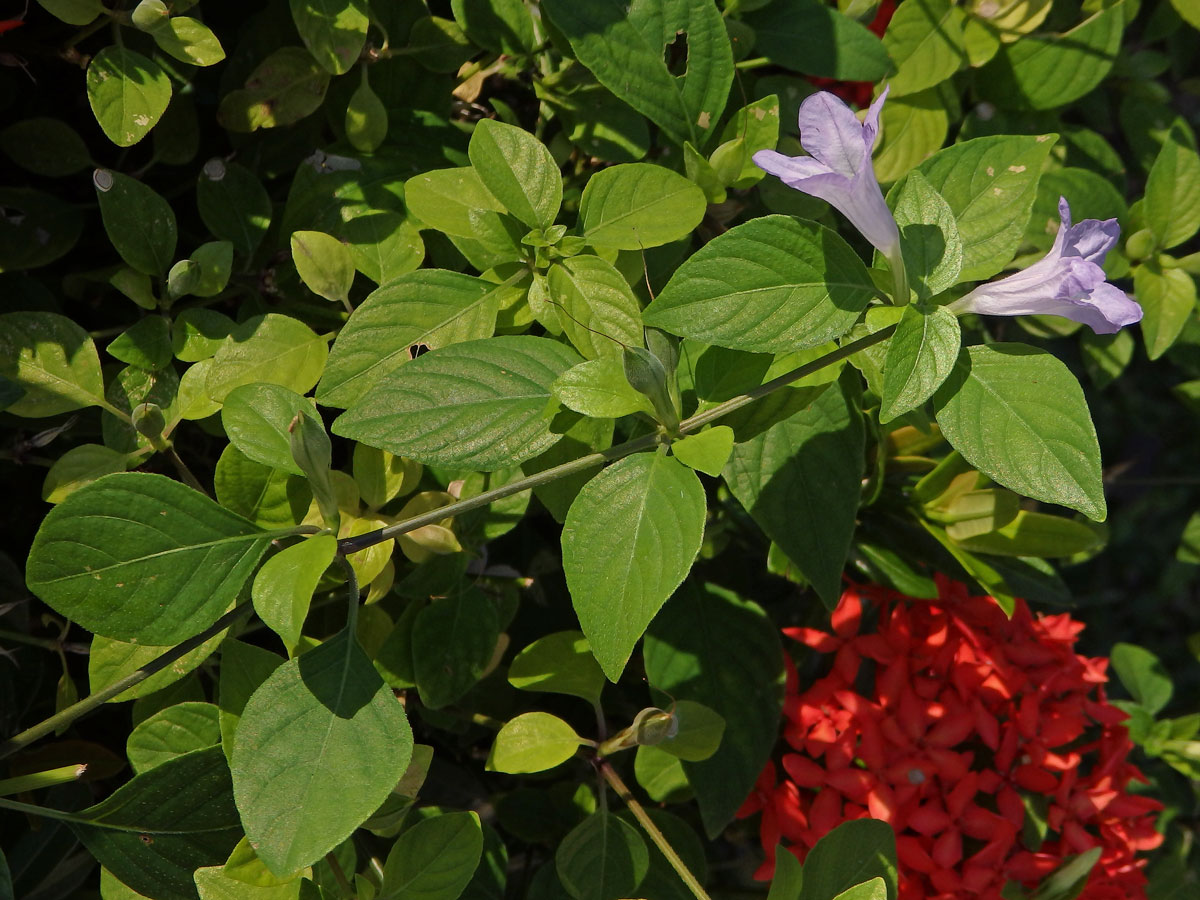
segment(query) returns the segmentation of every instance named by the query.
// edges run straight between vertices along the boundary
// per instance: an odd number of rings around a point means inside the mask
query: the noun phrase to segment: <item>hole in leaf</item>
[[[431,348],[427,345],[423,343],[419,343],[412,345],[409,349],[410,359],[414,359],[430,351]]]
[[[671,74],[676,77],[683,76],[687,71],[688,42],[686,32],[678,32],[672,42],[664,48],[664,62]]]

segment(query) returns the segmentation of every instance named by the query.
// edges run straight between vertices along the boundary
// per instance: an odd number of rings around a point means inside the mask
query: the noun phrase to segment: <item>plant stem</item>
[[[90,712],[154,674],[164,669],[235,623],[238,619],[252,610],[251,603],[244,603],[222,616],[208,628],[176,646],[134,672],[96,692],[0,744],[0,760]]]
[[[355,892],[348,879],[339,861],[333,852],[331,851],[324,856],[325,861],[329,866],[340,888],[346,897],[355,897]]]
[[[338,553],[343,556],[362,550],[397,536],[488,505],[495,501],[650,448],[669,439],[664,434],[655,433],[642,436],[602,451],[595,452],[494,489],[366,534],[338,540]],[[685,435],[787,385],[885,340],[894,332],[896,326],[892,325],[843,346],[741,395],[691,417],[679,425],[680,434]]]
[[[601,759],[596,762],[600,772],[615,792],[628,807],[647,834],[663,854],[692,894],[699,900],[712,900],[702,886],[650,818],[641,805],[634,797],[607,760]]]
[[[0,781],[0,797],[39,789],[78,780],[87,770],[87,764],[75,764],[7,779]]]
[[[347,579],[348,605],[346,627],[352,636],[356,633],[360,594],[360,590],[356,573],[351,563],[343,556],[337,556],[337,561],[343,566]]]

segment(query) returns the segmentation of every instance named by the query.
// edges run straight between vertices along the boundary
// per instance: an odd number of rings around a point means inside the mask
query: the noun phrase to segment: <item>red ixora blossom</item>
[[[832,616],[832,634],[810,628],[784,628],[784,634],[818,652],[835,654],[830,673],[801,691],[790,660],[784,711],[784,753],[764,770],[738,817],[761,811],[760,837],[768,858],[755,876],[764,880],[773,874],[775,846],[781,843],[802,860],[818,839],[843,821],[870,816],[890,823],[896,831],[901,900],[998,900],[1007,881],[1031,887],[1072,856],[1098,846],[1102,850],[1080,900],[1144,898],[1146,880],[1138,853],[1158,846],[1163,837],[1153,827],[1159,801],[1126,790],[1132,781],[1146,781],[1127,757],[1133,746],[1122,723],[1126,715],[1105,699],[1107,659],[1080,657],[1073,649],[1083,625],[1064,614],[1035,616],[1020,599],[1010,619],[990,597],[969,595],[966,586],[938,576],[939,597],[921,601],[875,585],[847,589]],[[879,627],[862,634],[863,617],[875,608]]]

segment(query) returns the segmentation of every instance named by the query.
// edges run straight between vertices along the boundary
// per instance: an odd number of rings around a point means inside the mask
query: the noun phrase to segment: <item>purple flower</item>
[[[899,230],[886,204],[871,164],[871,153],[877,131],[880,112],[888,92],[886,88],[871,105],[862,124],[842,100],[829,92],[819,92],[807,97],[800,108],[798,118],[802,145],[810,156],[789,157],[772,150],[760,150],[752,156],[756,165],[779,178],[788,186],[824,200],[836,208],[894,265],[899,261]],[[907,296],[896,300],[907,302]]]
[[[1104,220],[1086,219],[1073,226],[1067,199],[1059,197],[1061,225],[1051,250],[1042,260],[1006,278],[981,285],[947,307],[955,313],[968,312],[990,315],[1026,315],[1045,314],[1061,316],[1088,325],[1096,334],[1111,334],[1142,319],[1142,308],[1120,289],[1106,282],[1101,266],[1107,253],[1118,241],[1120,230],[1116,219]]]

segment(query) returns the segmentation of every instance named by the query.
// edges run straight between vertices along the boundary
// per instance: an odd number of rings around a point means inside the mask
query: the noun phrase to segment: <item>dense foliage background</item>
[[[713,897],[763,896],[757,820],[734,818],[777,745],[788,653],[804,686],[827,674],[828,660],[780,637],[779,628],[826,628],[845,578],[928,599],[940,572],[1012,610],[1013,597],[1084,622],[1078,653],[1111,657],[1148,794],[1163,802],[1147,895],[1182,898],[1196,893],[1200,709],[1199,323],[1195,314],[1200,218],[1200,7],[1192,0],[821,3],[816,0],[279,0],[265,4],[40,0],[0,21],[0,426],[6,510],[0,530],[0,753],[0,897],[174,897],[673,898],[693,896],[623,801],[627,791]],[[889,84],[873,165],[910,247],[917,229],[934,226],[942,247],[906,258],[920,316],[1050,251],[1065,196],[1076,220],[1117,218],[1123,234],[1104,271],[1144,307],[1141,325],[1103,336],[1058,317],[961,318],[963,345],[1031,344],[1049,384],[1016,370],[1018,410],[1045,405],[1029,436],[987,429],[946,442],[954,392],[935,383],[903,409],[887,377],[894,273],[835,209],[763,175],[751,155],[766,148],[799,155],[798,106],[822,88],[863,109]],[[894,844],[873,829],[847,833],[773,884],[770,896],[827,899],[879,874],[857,897],[896,896]],[[778,303],[757,327],[710,286],[798,260],[847,294]],[[1037,468],[1039,453],[1091,410],[1104,466],[1090,458],[1052,478]],[[611,446],[623,448],[528,490],[437,511]],[[96,560],[130,565],[137,597],[76,580]],[[814,360],[827,365],[749,405],[720,406]],[[1077,870],[1044,889],[1014,885],[1007,896],[1069,897],[1081,887]],[[942,380],[958,357],[958,325],[935,366]],[[144,561],[190,547],[159,570]]]

